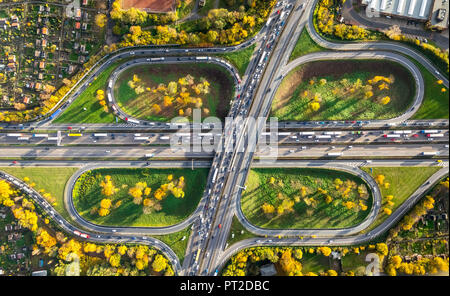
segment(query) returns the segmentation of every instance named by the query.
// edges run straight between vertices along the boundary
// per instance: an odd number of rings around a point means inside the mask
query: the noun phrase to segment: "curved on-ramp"
[[[79,237],[78,240],[90,241],[100,243],[136,244],[142,244],[151,246],[157,249],[164,254],[169,259],[175,274],[180,274],[182,270],[180,262],[177,256],[169,246],[163,242],[155,238],[142,236],[140,237],[125,236],[120,236],[112,232],[113,227],[109,228],[110,231],[99,231],[93,230],[92,232],[88,232],[84,229],[79,228],[71,224],[61,216],[41,194],[21,180],[0,170],[0,177],[27,193],[41,209],[47,213],[47,215],[51,217],[59,227],[68,233],[73,234],[76,230],[82,233],[88,234],[89,238],[87,239]]]
[[[344,52],[318,52],[305,55],[294,60],[285,66],[283,70],[286,75],[300,65],[316,61],[335,60],[349,59],[353,60],[357,59],[366,60],[389,60],[398,63],[409,71],[414,78],[415,88],[415,95],[412,104],[408,109],[408,110],[399,116],[394,118],[382,120],[372,120],[372,124],[381,123],[396,123],[405,121],[418,111],[419,108],[423,101],[425,87],[423,78],[421,73],[417,66],[407,58],[401,55],[392,52],[382,51],[348,51]]]
[[[360,234],[342,237],[318,237],[314,238],[310,237],[301,239],[297,238],[283,238],[279,239],[273,238],[262,238],[258,237],[246,239],[238,242],[223,251],[217,261],[218,263],[217,268],[220,270],[233,255],[239,251],[246,248],[261,246],[319,246],[323,245],[334,246],[348,246],[366,243],[381,235],[387,231],[392,227],[432,188],[443,178],[449,174],[449,167],[444,167],[429,178],[426,183],[420,187],[385,220],[375,228],[364,234]]]
[[[146,125],[153,122],[135,117],[123,111],[117,103],[114,93],[114,87],[119,76],[125,71],[133,67],[141,65],[170,64],[193,63],[210,63],[218,65],[227,70],[235,83],[235,92],[232,97],[231,100],[236,96],[237,88],[241,81],[241,78],[236,68],[229,62],[221,58],[208,56],[200,57],[199,56],[193,57],[184,56],[182,57],[148,58],[140,58],[129,61],[119,66],[113,71],[108,79],[107,95],[109,104],[117,116],[126,122],[138,125],[142,123]]]
[[[97,164],[82,167],[82,168],[74,173],[69,180],[66,185],[64,193],[64,205],[72,219],[74,221],[85,228],[94,231],[100,232],[133,235],[163,235],[182,231],[195,221],[203,208],[207,198],[206,191],[200,200],[198,206],[188,218],[174,225],[161,227],[115,226],[105,226],[96,224],[86,220],[79,214],[74,205],[73,200],[73,189],[76,182],[81,175],[86,172],[91,170],[103,168],[117,168],[117,165]],[[142,168],[139,166],[125,165],[119,168]]]
[[[300,168],[315,168],[328,169],[338,171],[343,171],[360,178],[369,186],[372,198],[372,206],[367,216],[362,222],[355,226],[346,228],[324,229],[317,228],[307,229],[278,229],[262,228],[254,225],[249,222],[242,211],[241,202],[241,194],[236,198],[235,205],[237,217],[240,223],[249,231],[256,235],[265,236],[265,235],[274,237],[279,235],[284,236],[308,236],[315,235],[318,237],[327,237],[348,236],[359,232],[365,229],[372,224],[375,220],[381,208],[382,197],[380,191],[376,182],[370,175],[359,168],[336,164],[316,165],[311,163],[303,166],[296,166]]]

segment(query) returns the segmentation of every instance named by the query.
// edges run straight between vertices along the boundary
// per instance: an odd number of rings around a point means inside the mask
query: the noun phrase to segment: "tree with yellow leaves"
[[[37,245],[44,247],[44,253],[48,253],[47,254],[51,251],[52,247],[56,245],[57,242],[55,238],[48,233],[45,229],[41,228],[39,228],[37,237],[36,238]]]
[[[317,248],[317,251],[321,254],[327,257],[330,255],[332,250],[328,247],[321,247]]]
[[[273,214],[275,210],[275,207],[274,206],[267,203],[265,203],[261,206],[263,213],[268,214]]]
[[[108,197],[113,195],[114,193],[118,192],[119,189],[114,187],[114,186],[112,182],[111,177],[112,176],[106,175],[104,181],[101,182],[100,185],[102,188],[102,194]]]
[[[309,108],[310,106],[311,110],[315,112],[319,110],[320,108],[320,103],[315,101],[309,103]]]
[[[381,98],[381,103],[384,105],[388,104],[390,101],[391,100],[389,96],[384,96],[386,97]]]
[[[163,255],[157,254],[159,255],[156,255],[154,260],[152,264],[152,269],[156,272],[160,272],[166,269],[167,267],[167,259],[162,256]]]
[[[109,257],[109,263],[110,263],[112,267],[119,267],[120,265],[121,255],[117,253],[114,254]]]

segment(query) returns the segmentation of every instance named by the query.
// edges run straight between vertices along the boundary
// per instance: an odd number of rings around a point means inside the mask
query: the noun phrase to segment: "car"
[[[70,126],[67,127],[68,130],[72,130],[72,127]]]
[[[13,160],[15,161],[12,161],[12,164],[17,164],[17,161]]]
[[[220,223],[218,226],[219,230],[222,226]]]

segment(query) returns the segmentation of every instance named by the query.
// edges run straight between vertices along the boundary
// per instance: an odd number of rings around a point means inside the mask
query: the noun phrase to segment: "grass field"
[[[387,201],[385,197],[388,195],[393,195],[392,203],[393,201],[395,206],[390,207],[393,213],[404,201],[432,175],[440,169],[440,167],[374,167],[371,172],[370,168],[366,167],[362,169],[372,175],[374,178],[380,174],[385,176],[384,182],[388,182],[390,185],[387,189],[383,186],[379,186],[383,198],[382,207],[387,207]],[[375,221],[365,231],[372,229],[379,225],[388,217],[384,212],[380,211]]]
[[[365,272],[365,269],[369,262],[366,262],[365,259],[368,253],[372,252],[367,250],[368,251],[362,251],[358,254],[353,253],[349,253],[342,257],[342,263],[343,271],[346,272],[352,271],[358,276],[363,276]]]
[[[115,117],[111,111],[108,113],[104,112],[103,107],[101,106],[96,98],[96,92],[100,89],[106,90],[108,78],[115,68],[125,61],[121,60],[112,64],[101,73],[79,96],[60,116],[53,121],[55,123],[115,123]],[[84,108],[88,109],[85,111],[82,109]]]
[[[449,90],[445,86],[437,84],[437,79],[424,67],[419,63],[411,59],[421,71],[424,80],[425,86],[424,100],[418,111],[413,115],[412,119],[449,119]],[[441,91],[442,87],[446,89],[446,93]]]
[[[311,53],[319,51],[324,51],[328,49],[323,48],[313,41],[306,29],[303,29],[289,59],[289,61],[291,61],[301,56]]]
[[[169,226],[180,222],[187,218],[195,209],[203,193],[209,169],[197,169],[193,170],[187,169],[113,169],[98,169],[91,171],[90,177],[86,178],[82,181],[78,181],[74,189],[73,200],[75,207],[82,217],[96,224],[114,226],[141,226],[145,227],[160,226]],[[137,182],[146,182],[148,187],[152,188],[152,192],[149,196],[153,199],[153,193],[164,183],[168,183],[167,178],[169,174],[173,174],[174,181],[182,175],[185,179],[185,186],[183,190],[185,193],[185,198],[175,198],[171,193],[161,201],[162,210],[146,214],[143,213],[143,204],[137,205],[133,203],[133,199],[128,193],[129,189],[134,186]],[[110,175],[113,185],[120,190],[111,197],[113,205],[119,200],[123,202],[118,208],[112,209],[109,215],[102,217],[96,212],[91,212],[92,209],[100,206],[100,201],[105,197],[101,192],[100,184],[106,175]]]
[[[305,251],[303,251],[303,255],[301,260],[299,261],[302,265],[302,273],[314,272],[314,273],[318,274],[322,272],[325,272],[330,269],[329,258],[322,255],[312,254],[310,254]]]
[[[114,87],[115,97],[119,106],[126,113],[137,118],[154,121],[169,121],[174,117],[179,116],[178,111],[180,109],[190,107],[194,109],[195,105],[189,104],[185,107],[174,101],[172,106],[163,107],[163,96],[159,92],[155,93],[146,91],[139,95],[127,83],[133,79],[134,74],[142,81],[138,83],[155,90],[160,83],[167,85],[171,82],[178,82],[179,79],[189,74],[194,77],[194,84],[201,83],[201,78],[205,78],[210,84],[208,94],[201,93],[197,95],[187,87],[192,97],[201,98],[203,102],[202,108],[206,108],[210,111],[208,116],[215,116],[224,119],[228,111],[229,104],[233,91],[233,81],[228,72],[220,66],[214,64],[200,63],[174,64],[139,65],[125,70],[119,77]],[[156,114],[153,109],[154,104],[161,105],[162,111]],[[181,86],[178,84],[178,92],[181,92]],[[206,115],[203,111],[201,115]]]
[[[251,56],[255,49],[256,45],[257,44],[254,44],[244,49],[234,52],[223,54],[219,54],[216,56],[224,58],[230,61],[237,69],[241,77],[244,75],[247,68],[249,64]]]
[[[184,259],[188,241],[191,233],[190,226],[185,229],[181,231],[175,233],[163,235],[155,236],[151,236],[162,241],[168,245],[175,253],[179,259],[180,260],[180,264],[183,264]],[[185,240],[182,240],[183,236],[185,236]]]
[[[26,177],[30,178],[29,184],[34,182],[35,184],[34,188],[38,191],[42,189],[51,194],[51,196],[55,198],[56,202],[53,206],[66,220],[70,221],[70,217],[64,206],[64,201],[63,203],[65,185],[69,179],[78,169],[74,167],[0,167],[0,169],[22,180]]]
[[[355,186],[366,186],[362,180],[348,173],[332,170],[309,168],[277,168],[275,169],[252,169],[247,180],[247,188],[241,199],[242,210],[249,222],[259,227],[279,229],[298,228],[327,228],[331,229],[355,226],[364,220],[370,210],[372,203],[371,193],[367,194],[364,202],[367,207],[367,210],[349,209],[342,205],[342,201],[355,201],[357,205],[359,196]],[[286,200],[294,200],[293,208],[280,215],[276,208]],[[265,203],[275,206],[275,212],[271,215],[264,214],[261,207]],[[333,199],[329,204],[325,202],[325,194],[317,192],[318,188],[326,190]],[[342,192],[347,185],[347,180],[352,186],[347,198],[342,198]],[[334,184],[336,177],[345,183],[337,191]],[[275,184],[268,182],[272,176],[276,179]],[[306,187],[305,197],[301,192],[301,187]],[[300,199],[295,201],[295,196]],[[311,201],[312,197],[316,202]],[[282,196],[277,195],[281,192]]]
[[[346,61],[319,61],[301,65],[289,73],[282,82],[275,96],[272,106],[272,115],[282,121],[289,120],[364,120],[393,118],[400,115],[411,105],[415,90],[414,85],[410,82],[414,79],[408,71],[397,63],[362,60],[358,61]],[[387,90],[378,90],[379,83],[373,85],[373,96],[368,99],[364,98],[369,79],[373,79],[377,75],[391,77],[392,82]],[[314,111],[308,106],[316,94],[319,94],[320,109]],[[387,105],[383,105],[379,100],[388,95],[391,99]],[[326,80],[325,84],[320,83],[321,78]],[[314,79],[314,84],[309,83]]]
[[[236,217],[237,216],[233,216],[232,223],[230,231],[227,242],[229,246],[230,246],[236,242],[249,238],[256,237],[256,235],[252,234],[252,233],[245,229]],[[232,239],[232,234],[234,234],[234,236]]]
[[[216,0],[206,0],[205,3],[206,4],[202,7],[199,7],[198,14],[202,15],[200,16],[204,16],[208,15],[209,10],[213,9]]]

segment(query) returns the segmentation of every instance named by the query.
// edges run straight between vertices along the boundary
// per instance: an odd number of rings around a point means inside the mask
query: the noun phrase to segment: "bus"
[[[267,53],[268,52],[264,51],[259,61],[258,66],[261,66],[265,59],[265,57]]]
[[[80,133],[69,133],[68,136],[71,137],[81,137],[84,136]]]
[[[140,140],[148,140],[149,138],[150,137],[140,136],[136,136],[138,137],[134,137],[134,139],[135,141]]]
[[[60,113],[61,113],[61,111],[63,110],[59,109],[57,110],[48,118],[53,119]]]
[[[157,58],[151,58],[151,60],[152,62],[157,61],[164,61],[165,58],[164,57],[161,57]]]
[[[139,121],[131,118],[125,118],[126,121],[132,123],[139,124]]]
[[[318,139],[329,139],[332,137],[329,135],[316,135],[315,138]]]
[[[429,138],[432,137],[434,138],[435,137],[444,137],[444,134],[440,133],[438,134],[429,134],[425,135]]]
[[[94,133],[94,137],[107,137],[107,133]]]
[[[331,156],[340,156],[344,154],[341,152],[330,152],[326,155]]]
[[[40,138],[44,138],[48,137],[48,134],[33,134],[33,137]]]
[[[439,153],[435,151],[430,151],[428,152],[422,152],[421,155],[426,156],[431,156],[436,155]]]
[[[7,136],[10,137],[19,137],[23,136],[23,134],[19,133],[8,133]]]
[[[196,257],[195,258],[195,262],[198,262],[199,257],[201,249],[200,251],[200,247],[197,251]]]
[[[196,60],[207,60],[208,58],[204,56],[200,56],[202,57],[196,57]]]
[[[112,98],[111,93],[109,93],[107,94],[108,100],[111,104],[112,102]]]
[[[440,131],[436,130],[422,130],[421,133],[428,134],[438,133]]]

